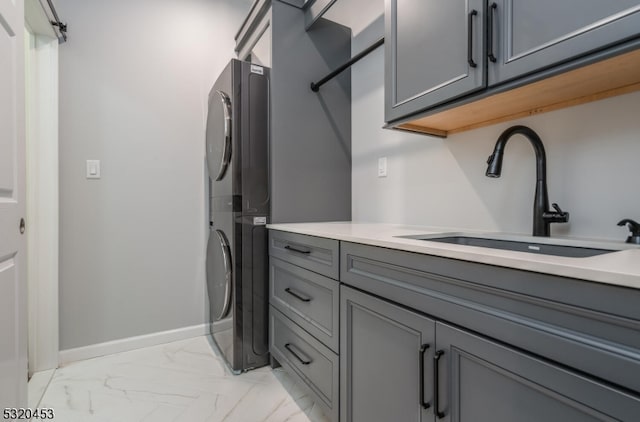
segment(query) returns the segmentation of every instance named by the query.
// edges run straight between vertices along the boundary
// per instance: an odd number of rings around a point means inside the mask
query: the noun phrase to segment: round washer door
[[[206,147],[207,163],[210,177],[214,180],[219,181],[223,178],[229,165],[231,157],[232,116],[231,101],[229,96],[220,90],[217,90],[211,93],[209,100],[209,109],[207,121],[206,140]]]
[[[223,232],[219,230],[215,230],[210,233],[207,248],[206,272],[210,306],[211,322],[217,321],[226,317],[231,307],[232,279],[232,270],[231,251],[226,237]]]

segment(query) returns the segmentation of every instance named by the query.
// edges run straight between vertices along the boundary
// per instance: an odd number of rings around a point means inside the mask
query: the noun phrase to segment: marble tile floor
[[[53,376],[55,369],[48,370],[34,373],[28,383],[28,407],[32,409],[38,408],[39,404],[44,393],[49,383]]]
[[[261,368],[236,376],[232,375],[212,346],[207,336],[190,339],[73,363],[57,369],[40,402],[40,408],[54,408],[56,422],[184,422],[329,422],[322,412],[296,383],[281,369]]]

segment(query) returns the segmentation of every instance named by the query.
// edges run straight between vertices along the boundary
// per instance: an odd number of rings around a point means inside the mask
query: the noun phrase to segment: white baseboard
[[[210,323],[187,327],[122,339],[97,344],[59,351],[59,365],[62,366],[69,363],[108,355],[172,342],[210,334]],[[213,329],[217,331],[231,325],[231,320],[225,320],[213,324]]]

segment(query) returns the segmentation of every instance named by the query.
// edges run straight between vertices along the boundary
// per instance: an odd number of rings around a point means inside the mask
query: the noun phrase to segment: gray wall
[[[353,220],[361,221],[424,225],[522,233],[531,233],[535,172],[533,149],[525,139],[511,139],[505,154],[502,179],[490,179],[484,176],[486,162],[500,133],[512,124],[528,125],[540,134],[547,151],[550,200],[572,214],[570,224],[552,224],[552,235],[620,240],[626,239],[626,231],[615,225],[623,217],[640,218],[640,197],[635,190],[640,174],[640,120],[638,116],[639,92],[462,133],[441,139],[381,129],[384,119],[383,50],[379,49],[352,67]],[[353,51],[357,52],[383,33],[383,22],[380,18],[359,32],[354,31]],[[377,178],[378,157],[388,157],[388,178]],[[382,0],[376,0],[370,4],[382,11]]]
[[[351,86],[350,71],[345,72],[322,87],[319,93],[311,92],[310,83],[318,80],[349,59],[351,48],[351,31],[335,23],[322,20],[316,23],[310,31],[305,31],[303,11],[275,0],[272,6],[272,55],[273,69],[271,74],[272,102],[272,138],[271,142],[272,170],[272,223],[289,222],[351,220]]]
[[[218,74],[233,55],[234,36],[250,6],[251,0],[56,0],[59,14],[69,23],[69,42],[61,46],[60,53],[60,347],[66,349],[117,339],[205,323],[207,319],[204,261],[206,235],[204,136],[208,92]],[[86,159],[102,159],[102,180],[85,180]]]

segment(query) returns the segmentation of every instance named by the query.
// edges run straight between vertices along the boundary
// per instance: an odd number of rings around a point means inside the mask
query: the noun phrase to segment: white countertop
[[[274,224],[266,226],[270,229],[321,237],[363,244],[481,263],[598,282],[640,289],[640,248],[628,249],[591,257],[573,258],[461,245],[425,241],[414,239],[400,238],[396,236],[461,233],[483,233],[478,231],[387,224],[339,222],[308,223]],[[619,249],[631,246],[622,243],[589,241],[589,246],[607,249]],[[551,242],[563,243],[566,239],[552,237]],[[519,236],[523,239],[531,239],[525,236]],[[520,239],[515,234],[512,239]]]

